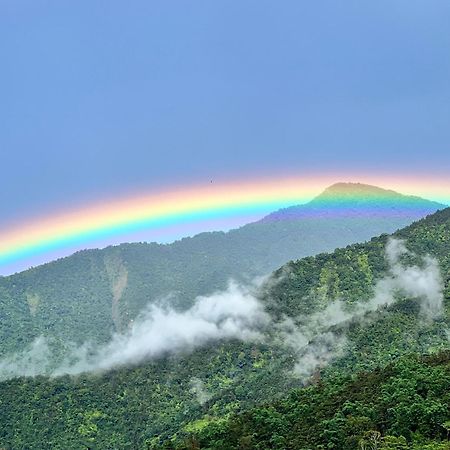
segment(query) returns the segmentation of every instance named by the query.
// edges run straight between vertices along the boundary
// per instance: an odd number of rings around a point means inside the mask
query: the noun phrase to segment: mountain
[[[334,217],[338,216],[348,218],[354,216],[363,216],[370,217],[372,226],[378,226],[374,219],[390,216],[398,219],[402,217],[410,217],[417,214],[421,216],[428,214],[430,205],[429,201],[415,196],[404,196],[394,191],[359,183],[337,183],[328,187],[321,194],[305,205],[299,205],[279,210],[265,217],[260,221],[267,222],[289,218],[293,219],[315,217]],[[442,209],[443,205],[432,201],[435,209]]]
[[[356,242],[368,240],[375,235],[392,232],[426,215],[444,207],[444,205],[362,184],[339,183],[330,187],[308,204],[280,210],[258,221],[228,232],[204,233],[166,245],[151,243],[125,244],[100,250],[89,250],[7,277],[0,277],[0,356],[19,350],[41,335],[50,336],[57,342],[79,344],[84,341],[107,342],[114,332],[124,332],[147,304],[163,300],[186,309],[198,295],[204,295],[225,288],[230,278],[242,281],[270,272],[290,260],[327,251]]]
[[[57,449],[104,448],[133,448],[285,449],[329,448],[348,450],[360,448],[445,450],[450,418],[448,361],[450,316],[450,207],[396,232],[391,236],[384,234],[369,241],[291,262],[278,269],[259,291],[258,299],[272,319],[261,328],[264,338],[254,340],[239,336],[159,356],[149,362],[104,373],[57,377],[14,378],[0,383],[0,447],[38,449],[44,446]],[[422,359],[410,354],[430,355]]]

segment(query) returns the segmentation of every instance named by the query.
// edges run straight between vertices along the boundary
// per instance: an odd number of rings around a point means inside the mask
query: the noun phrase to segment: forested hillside
[[[39,449],[44,445],[54,449],[113,448],[253,448],[343,449],[372,448],[395,449],[410,448],[447,449],[449,410],[449,372],[448,359],[450,316],[450,211],[449,207],[395,233],[393,242],[385,235],[326,254],[306,258],[284,265],[260,290],[259,299],[272,319],[262,340],[233,339],[163,356],[136,367],[125,367],[105,373],[58,377],[16,378],[0,383],[1,447]],[[392,242],[405,247],[395,261],[387,250]],[[405,287],[391,294],[387,287],[404,275]],[[437,315],[427,300],[439,299]],[[330,307],[335,314],[331,322],[326,320]],[[432,355],[421,359],[411,354]]]
[[[299,0],[0,0],[0,450],[450,450],[450,0],[303,1]]]
[[[401,358],[384,368],[349,376],[338,376],[304,389],[296,389],[283,399],[262,405],[228,419],[215,421],[197,429],[181,443],[175,444],[168,442],[163,448],[183,450],[202,449],[221,450],[244,449],[299,449],[324,449],[349,450],[353,449],[390,450],[450,450],[450,351],[429,357],[410,356]]]
[[[240,281],[247,281],[254,276],[268,273],[290,260],[327,251],[353,243],[367,240],[376,235],[392,232],[444,206],[439,204],[366,185],[341,183],[330,187],[320,196],[308,204],[279,211],[259,221],[228,232],[203,233],[192,238],[186,238],[169,245],[150,243],[125,244],[100,250],[83,251],[66,258],[8,277],[0,277],[0,356],[22,349],[41,335],[49,337],[62,354],[67,342],[79,344],[85,341],[106,342],[114,332],[124,333],[145,305],[162,300],[186,309],[198,295],[204,295],[225,287],[230,277]]]

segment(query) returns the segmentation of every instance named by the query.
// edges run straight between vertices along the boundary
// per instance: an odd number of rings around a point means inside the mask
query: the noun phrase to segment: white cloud
[[[94,346],[87,343],[81,346],[69,348],[66,359],[55,369],[52,365],[52,353],[45,338],[41,337],[23,352],[9,356],[0,361],[0,380],[20,375],[31,376],[44,373],[56,376],[109,370],[119,366],[136,364],[172,353],[192,351],[211,342],[227,339],[238,339],[244,341],[263,341],[268,335],[264,333],[275,326],[280,344],[290,347],[296,356],[295,373],[303,378],[312,374],[316,368],[324,365],[344,352],[346,341],[344,324],[352,320],[366,320],[367,313],[375,311],[382,306],[393,304],[400,294],[420,299],[421,313],[426,320],[431,320],[442,314],[443,308],[442,282],[437,261],[429,256],[422,258],[422,265],[403,266],[400,257],[408,252],[403,241],[391,239],[386,246],[386,258],[389,264],[388,273],[375,284],[373,298],[350,307],[341,300],[332,300],[325,309],[307,316],[286,319],[275,324],[258,299],[258,292],[268,292],[267,285],[276,285],[274,279],[260,279],[258,284],[244,287],[231,282],[227,290],[205,297],[198,297],[191,308],[181,312],[169,307],[151,305],[133,324],[128,333],[115,335],[107,345]]]

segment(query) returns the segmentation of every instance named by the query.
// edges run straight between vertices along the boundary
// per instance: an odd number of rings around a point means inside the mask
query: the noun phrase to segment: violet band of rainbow
[[[278,209],[308,202],[330,185],[338,181],[352,180],[394,190],[403,194],[414,195],[446,204],[450,204],[450,181],[443,177],[433,177],[429,179],[422,177],[370,177],[358,175],[296,177],[282,176],[269,179],[237,180],[227,183],[208,183],[187,186],[155,192],[134,194],[124,198],[104,200],[67,211],[60,211],[0,230],[0,266],[41,254],[78,246],[87,247],[98,241],[116,243],[124,236],[141,231],[156,232],[159,236],[176,226],[179,234],[183,236],[183,225],[197,223],[200,231],[202,222],[215,220],[226,226],[227,222],[238,217],[261,216]],[[335,198],[328,204],[323,200],[321,207],[330,216],[347,216],[353,214],[346,197],[338,205]],[[389,197],[380,196],[374,199],[378,208],[367,206],[363,212],[369,216],[389,214],[391,205]],[[402,209],[420,212],[411,199],[406,196],[402,202]],[[310,217],[322,214],[318,210],[310,212]],[[386,208],[379,209],[385,203]]]

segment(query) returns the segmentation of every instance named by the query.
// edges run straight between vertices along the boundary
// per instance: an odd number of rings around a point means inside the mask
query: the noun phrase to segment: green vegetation
[[[292,371],[297,355],[277,341],[254,343],[230,341],[203,347],[191,353],[170,355],[136,367],[124,368],[103,374],[54,378],[17,378],[0,383],[0,449],[149,449],[153,448],[268,449],[411,449],[448,450],[450,373],[449,339],[447,333],[450,326],[450,207],[395,233],[416,255],[430,254],[438,260],[444,284],[445,313],[435,321],[424,321],[419,315],[418,299],[402,297],[394,304],[370,315],[366,322],[354,321],[334,331],[347,334],[347,350],[328,366],[317,370],[306,389]],[[274,318],[297,317],[319,311],[335,298],[341,298],[349,306],[367,301],[373,294],[374,283],[385,275],[388,268],[384,255],[387,234],[363,244],[356,244],[338,250],[288,263],[275,273],[276,283],[269,284],[260,298]],[[115,289],[109,300],[121,291],[126,272],[129,284],[134,272],[121,256],[107,260],[111,266],[96,282],[108,290],[112,279]],[[23,307],[30,312],[30,327],[47,297],[37,287],[49,289],[51,283],[35,274],[35,292],[22,287],[25,298]],[[96,252],[82,252],[72,258],[84,258],[83,271],[73,270],[72,279],[81,281],[95,266],[92,256]],[[93,317],[98,306],[95,295],[89,307]],[[405,255],[410,262],[420,264],[420,260],[413,255]],[[69,258],[54,264],[56,268],[74,259]],[[5,282],[10,283],[16,278],[8,277]]]
[[[123,332],[146,304],[170,297],[171,302],[181,308],[187,308],[197,295],[204,295],[225,287],[230,278],[242,281],[272,271],[288,261],[365,240],[384,232],[392,232],[441,207],[438,203],[404,196],[370,186],[339,184],[328,189],[320,196],[308,204],[279,211],[262,220],[228,232],[203,233],[168,245],[137,243],[79,252],[69,257],[8,277],[0,277],[0,356],[22,349],[40,335],[51,336],[62,354],[67,341],[79,344],[85,341],[107,342],[114,331]],[[333,295],[344,290],[346,285],[333,284],[334,264],[331,260],[328,266],[322,268],[322,284],[316,288],[319,296]],[[366,257],[362,252],[357,263],[368,282],[372,280]],[[342,217],[328,215],[330,209],[345,212]]]
[[[186,437],[178,443],[167,442],[163,448],[180,450],[197,449],[230,450],[235,449],[295,449],[302,450],[311,449],[360,450],[367,449],[392,450],[411,449],[450,450],[449,432],[450,404],[450,351],[420,359],[415,356],[404,357],[382,369],[360,373],[355,376],[335,376],[308,388],[296,389],[283,399],[261,405],[223,421],[211,421],[200,428],[187,430]]]
[[[448,429],[450,417],[450,353],[447,351],[427,357],[405,356],[384,368],[352,375],[337,374],[306,388],[294,389],[286,396],[270,403],[265,402],[240,414],[218,413],[218,409],[193,404],[182,381],[186,373],[175,374],[163,363],[165,378],[155,378],[155,372],[150,365],[130,370],[117,371],[102,377],[62,378],[54,381],[40,377],[33,379],[17,379],[0,383],[1,406],[0,411],[0,446],[7,449],[89,449],[198,449],[358,449],[408,449],[449,450]],[[169,428],[185,422],[171,439],[169,434],[164,442],[152,433],[160,426]],[[222,392],[225,400],[233,402],[226,390]],[[270,398],[270,391],[262,394],[260,400]],[[256,384],[253,388],[267,390],[267,386]],[[204,414],[201,419],[192,419],[198,414]]]

